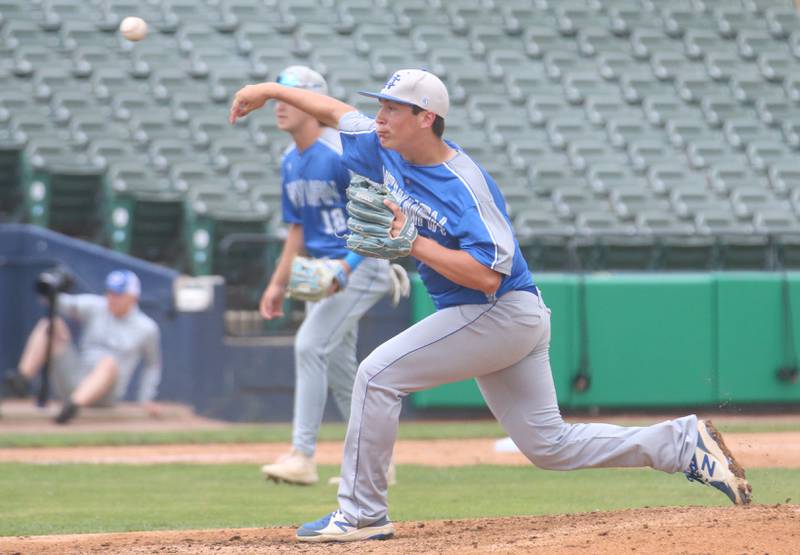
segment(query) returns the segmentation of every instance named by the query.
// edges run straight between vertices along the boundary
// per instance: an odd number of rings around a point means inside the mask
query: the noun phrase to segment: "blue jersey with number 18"
[[[396,151],[381,147],[373,119],[357,112],[349,112],[342,117],[339,123],[343,149],[343,160],[349,169],[374,181],[384,183],[395,197],[404,213],[414,219],[419,235],[432,239],[447,248],[466,251],[479,262],[503,275],[497,294],[488,296],[483,292],[462,286],[448,279],[426,264],[417,261],[417,269],[437,308],[467,304],[484,304],[512,290],[536,291],[527,264],[522,255],[505,208],[505,202],[499,188],[488,174],[454,143],[447,143],[457,151],[455,156],[442,164],[424,166],[408,163]]]
[[[314,257],[344,258],[349,252],[346,248],[346,191],[351,175],[341,160],[341,141],[335,129],[325,128],[318,140],[302,152],[293,144],[285,153],[281,164],[282,184],[282,214],[284,223],[302,224],[306,251]]]

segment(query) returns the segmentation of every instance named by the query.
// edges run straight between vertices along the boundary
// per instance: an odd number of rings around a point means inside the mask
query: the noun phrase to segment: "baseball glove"
[[[341,290],[346,286],[347,277],[341,264],[329,259],[314,259],[296,255],[292,262],[291,274],[286,296],[295,299],[307,301],[318,301],[331,295],[331,288],[335,280]]]
[[[390,231],[394,216],[391,210],[384,204],[384,200],[396,201],[383,184],[376,183],[357,175],[351,181],[347,189],[347,208],[349,216],[346,224],[351,232],[347,239],[347,248],[361,255],[377,258],[392,259],[409,255],[413,242],[417,236],[417,230],[411,218],[407,218],[397,237],[390,237]]]

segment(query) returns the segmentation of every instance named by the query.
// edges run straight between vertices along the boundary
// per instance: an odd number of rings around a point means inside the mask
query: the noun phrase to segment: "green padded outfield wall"
[[[605,407],[659,407],[758,402],[800,402],[800,383],[788,384],[775,379],[775,371],[786,362],[780,274],[762,273],[690,274],[596,274],[582,279],[575,275],[541,274],[535,277],[553,314],[551,361],[559,402],[563,408]],[[416,407],[484,407],[483,401],[473,379],[412,394]],[[800,350],[800,273],[788,276],[796,349]],[[433,305],[418,277],[413,277],[413,315],[416,322],[433,311]],[[573,392],[570,382],[579,367],[583,345],[588,349],[588,367],[592,386],[584,393]],[[582,343],[579,322],[581,285],[586,299],[587,341]]]
[[[775,378],[776,370],[786,363],[786,340],[784,332],[784,313],[782,295],[783,276],[779,274],[753,273],[717,274],[718,302],[718,338],[719,402],[800,402],[800,382],[789,386]],[[800,274],[791,274],[787,282],[791,307],[795,350],[800,344]]]

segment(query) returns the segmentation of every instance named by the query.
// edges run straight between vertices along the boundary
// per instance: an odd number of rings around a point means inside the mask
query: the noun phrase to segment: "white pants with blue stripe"
[[[687,468],[697,442],[697,418],[693,415],[647,427],[625,427],[603,424],[568,424],[563,421],[558,406],[549,362],[550,312],[539,296],[529,292],[516,291],[506,294],[494,303],[451,307],[436,312],[377,348],[360,365],[353,392],[338,498],[340,509],[353,524],[365,526],[387,515],[387,470],[395,442],[402,399],[409,393],[460,380],[476,378],[481,392],[492,412],[523,453],[538,467],[561,470],[595,467],[651,467],[667,472],[676,472]]]
[[[388,292],[391,286],[388,261],[366,258],[350,276],[346,287],[341,291],[321,301],[307,304],[306,316],[295,337],[295,369],[296,375],[293,426],[293,447],[309,456],[314,455],[319,428],[323,417],[329,386],[340,413],[346,419],[350,415],[351,393],[358,365],[356,355],[359,319]]]

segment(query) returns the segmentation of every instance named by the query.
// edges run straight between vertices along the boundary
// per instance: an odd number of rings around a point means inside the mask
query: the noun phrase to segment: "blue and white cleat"
[[[698,425],[698,439],[696,447],[688,468],[683,471],[689,481],[695,481],[709,485],[725,493],[734,504],[743,505],[751,502],[752,489],[745,477],[745,473],[726,446],[719,431],[707,420],[699,420]]]
[[[303,524],[296,532],[297,541],[312,542],[344,542],[364,540],[385,540],[394,536],[394,525],[385,517],[365,527],[358,528],[350,523],[339,509],[316,521]]]

